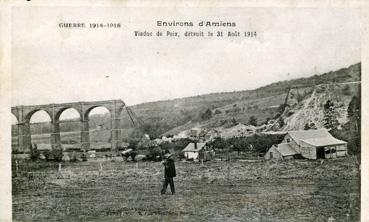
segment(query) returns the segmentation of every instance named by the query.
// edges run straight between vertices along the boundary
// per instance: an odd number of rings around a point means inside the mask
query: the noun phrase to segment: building
[[[273,158],[280,159],[280,153],[282,158],[293,150],[304,158],[309,159],[327,159],[332,158],[343,157],[347,155],[347,142],[335,138],[325,129],[319,129],[317,130],[288,131],[281,144],[277,145],[279,146],[274,145],[269,149],[265,156],[265,159],[269,159]]]
[[[198,127],[190,129],[190,137],[197,138],[199,137],[202,130],[201,128],[196,128]]]
[[[221,137],[225,139],[231,138],[234,137],[239,137],[248,136],[254,134],[256,131],[257,130],[255,126],[249,125],[245,125],[240,123],[235,126],[222,130],[222,132],[220,134]]]
[[[199,158],[199,155],[200,151],[204,149],[206,144],[207,143],[200,143],[194,142],[196,143],[190,143],[181,151],[184,152],[184,155],[187,160],[195,160]]]
[[[264,157],[266,160],[275,159],[279,160],[288,159],[293,159],[300,154],[287,143],[280,143],[282,144],[274,145],[272,146],[265,155]]]

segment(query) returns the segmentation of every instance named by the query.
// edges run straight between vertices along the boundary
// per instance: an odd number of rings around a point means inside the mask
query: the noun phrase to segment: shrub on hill
[[[257,126],[258,122],[257,124],[257,118],[255,116],[251,116],[249,119],[248,124],[253,126]]]
[[[208,108],[205,112],[200,114],[201,121],[202,120],[207,120],[211,118],[212,116],[212,111]]]

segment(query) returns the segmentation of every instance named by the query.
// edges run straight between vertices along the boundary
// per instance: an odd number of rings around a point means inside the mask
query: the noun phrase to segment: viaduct
[[[91,110],[97,107],[104,107],[108,109],[111,115],[111,147],[112,151],[117,149],[121,143],[121,135],[120,122],[121,112],[125,106],[125,103],[121,100],[108,100],[106,101],[84,102],[39,105],[21,106],[11,107],[11,111],[17,119],[18,123],[17,125],[18,135],[18,151],[24,152],[30,148],[31,144],[30,120],[33,114],[41,110],[45,111],[50,117],[52,126],[51,141],[51,148],[61,147],[61,138],[60,133],[59,118],[64,111],[71,108],[76,110],[79,114],[80,119],[81,139],[81,149],[90,150],[89,127],[89,114]]]

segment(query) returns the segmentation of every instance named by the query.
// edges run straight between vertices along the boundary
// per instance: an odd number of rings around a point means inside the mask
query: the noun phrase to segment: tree
[[[249,124],[250,125],[257,126],[257,118],[255,116],[251,116],[249,119],[248,125]]]
[[[278,123],[279,127],[283,127],[285,125],[284,120],[281,116],[278,120]]]
[[[347,96],[351,95],[351,92],[350,87],[351,86],[347,85],[342,89],[342,93]]]
[[[40,154],[40,152],[37,148],[37,144],[32,145],[31,143],[30,148],[30,159],[33,160],[37,160],[39,158]]]
[[[355,154],[353,155],[360,154],[361,152],[361,138],[360,134],[361,130],[361,101],[360,97],[354,96],[350,102],[348,107],[347,110],[347,116],[349,121],[342,127],[342,130],[335,130],[332,132],[332,136],[333,135],[339,139],[340,139],[344,140],[348,142],[348,150],[350,154]]]
[[[306,123],[304,127],[304,130],[309,130],[310,128],[310,127],[309,123]]]
[[[208,108],[205,112],[200,115],[201,120],[207,120],[211,118],[212,116],[212,111]]]
[[[297,91],[296,99],[299,104],[304,98],[304,94],[302,92],[301,94],[298,92]]]
[[[329,100],[327,100],[327,101],[324,105],[324,116],[323,120],[324,122],[324,126],[328,129],[335,129],[338,127],[339,123],[337,118],[337,114],[338,115],[333,102]]]
[[[315,126],[314,122],[309,122],[305,124],[304,129],[305,130],[313,129],[317,129],[316,124]]]
[[[347,111],[347,116],[349,120],[353,122],[357,131],[360,131],[361,125],[360,126],[361,120],[361,102],[359,98],[355,96],[353,96],[352,99],[349,104]]]
[[[237,122],[235,118],[234,119],[233,117],[231,121],[232,125],[237,125]]]
[[[267,117],[264,123],[267,124],[268,124],[271,119],[270,117]]]

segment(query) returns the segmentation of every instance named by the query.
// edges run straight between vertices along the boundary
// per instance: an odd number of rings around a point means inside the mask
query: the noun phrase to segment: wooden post
[[[230,177],[230,161],[228,161],[227,166],[228,170],[227,168],[227,178],[228,182],[231,182]]]
[[[103,171],[102,163],[100,161],[99,166],[99,174],[100,176]]]
[[[15,175],[18,176],[18,160],[16,160],[15,163]]]
[[[61,164],[62,163],[59,163],[58,168],[58,172],[57,177],[58,179],[62,179],[63,177],[61,170],[62,169]]]

